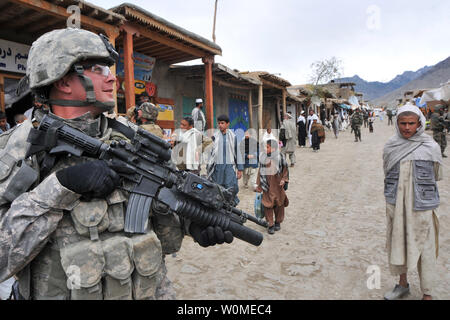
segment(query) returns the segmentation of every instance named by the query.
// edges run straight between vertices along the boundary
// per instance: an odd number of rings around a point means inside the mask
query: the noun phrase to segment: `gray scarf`
[[[442,164],[442,157],[439,145],[434,141],[432,137],[425,133],[425,124],[426,120],[419,108],[411,104],[407,104],[398,110],[397,119],[398,119],[403,112],[410,111],[418,115],[421,123],[421,126],[417,129],[417,133],[408,139],[403,138],[398,127],[397,121],[395,123],[396,134],[389,139],[384,147],[383,154],[383,166],[385,175],[391,170],[394,165],[401,160],[421,160],[437,162]]]

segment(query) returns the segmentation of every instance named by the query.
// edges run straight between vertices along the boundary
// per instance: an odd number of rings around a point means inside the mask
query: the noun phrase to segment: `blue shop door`
[[[229,128],[233,129],[237,137],[238,141],[242,140],[245,132],[249,127],[248,101],[244,101],[239,99],[233,98],[229,98],[229,112],[230,124]]]

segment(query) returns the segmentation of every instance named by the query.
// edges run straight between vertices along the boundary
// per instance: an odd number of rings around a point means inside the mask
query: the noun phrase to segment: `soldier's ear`
[[[70,83],[70,76],[67,75],[62,78],[56,81],[53,85],[54,90],[56,90],[63,93],[68,94],[72,93],[72,89]]]

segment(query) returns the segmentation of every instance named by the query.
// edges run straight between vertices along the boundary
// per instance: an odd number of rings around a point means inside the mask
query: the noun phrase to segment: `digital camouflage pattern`
[[[363,123],[363,116],[361,112],[359,111],[355,111],[351,118],[351,125],[354,127],[361,126]]]
[[[29,78],[30,88],[33,89],[51,84],[64,76],[70,69],[74,63],[80,61],[88,59],[100,59],[105,60],[110,57],[110,54],[101,38],[96,34],[86,30],[74,28],[60,29],[54,30],[43,35],[34,42],[28,54],[27,67],[26,73]]]
[[[164,133],[160,126],[159,126],[156,124],[142,124],[144,125],[140,125],[140,127],[157,136],[160,138],[164,138]]]
[[[444,117],[439,115],[437,112],[438,112],[435,107],[435,111],[436,112],[431,115],[431,128],[433,132],[433,138],[439,145],[441,149],[441,152],[443,155],[447,145],[447,139],[445,131],[446,125],[445,127],[445,122]]]
[[[174,298],[174,292],[166,275],[163,255],[179,250],[184,234],[180,219],[174,214],[167,214],[163,217],[151,211],[148,234],[128,236],[122,231],[128,195],[126,191],[117,189],[104,199],[82,200],[80,196],[60,184],[54,172],[60,169],[79,163],[93,160],[86,157],[66,157],[58,161],[49,176],[30,191],[22,194],[10,204],[6,203],[0,210],[0,282],[18,273],[29,263],[32,282],[23,292],[27,298],[36,299],[163,299]],[[0,155],[6,150],[19,158],[25,154],[28,145],[24,143],[32,126],[28,124],[18,127],[10,137]],[[123,139],[121,135],[103,126],[107,123],[101,117],[100,124],[101,139],[107,142],[114,138]],[[124,182],[123,188],[127,189],[131,187],[129,182]],[[26,283],[20,282],[20,288],[27,287]]]
[[[159,112],[159,108],[153,104],[148,102],[145,102],[140,105],[139,109],[142,110],[142,115],[141,117],[149,120],[155,122],[157,119]]]

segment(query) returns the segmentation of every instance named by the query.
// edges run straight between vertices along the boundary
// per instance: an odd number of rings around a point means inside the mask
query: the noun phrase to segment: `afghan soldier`
[[[219,228],[207,229],[163,209],[156,202],[150,212],[145,234],[124,233],[125,210],[130,196],[128,182],[120,179],[118,173],[107,165],[106,161],[86,157],[70,157],[62,153],[55,157],[50,151],[56,139],[53,134],[64,123],[108,144],[122,134],[109,126],[110,121],[103,115],[114,107],[113,86],[116,80],[109,68],[118,59],[118,54],[105,37],[85,30],[68,28],[46,33],[34,42],[29,53],[26,72],[32,92],[51,109],[36,109],[33,116],[40,122],[44,116],[52,118],[57,125],[46,132],[34,129],[29,119],[9,132],[0,136],[0,156],[2,167],[2,181],[0,185],[0,282],[14,276],[18,278],[19,292],[15,298],[40,300],[45,299],[159,299],[174,298],[174,291],[167,277],[164,256],[179,251],[185,233],[189,234],[203,246],[232,241],[233,236]],[[118,118],[124,125],[130,125],[124,118]]]
[[[162,129],[155,123],[157,119],[159,112],[159,108],[153,104],[148,102],[145,102],[135,109],[136,118],[136,122],[140,127],[161,138],[165,137]]]
[[[446,136],[445,131],[446,126],[444,118],[444,113],[443,106],[436,106],[432,115],[431,116],[431,128],[433,132],[433,136],[434,140],[438,143],[441,149],[442,157],[446,158],[447,157],[444,153],[445,149],[447,145],[447,140]]]
[[[359,108],[355,110],[355,111],[351,118],[351,124],[353,129],[355,133],[355,142],[361,141],[361,129],[360,131],[361,126],[363,123],[363,117]]]

